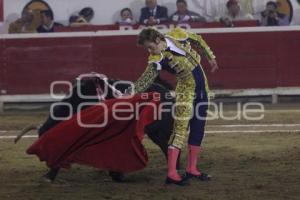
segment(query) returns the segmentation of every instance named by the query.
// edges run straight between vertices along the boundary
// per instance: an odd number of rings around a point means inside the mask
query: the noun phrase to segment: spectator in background
[[[86,25],[90,24],[90,22],[94,16],[94,10],[90,7],[86,7],[84,8],[79,12],[79,16],[76,17],[76,21],[71,23],[70,22],[70,26],[77,26]],[[74,20],[75,20],[75,15],[72,15],[69,20],[69,22]],[[72,17],[72,20],[71,19]]]
[[[121,10],[120,13],[120,18],[116,23],[116,24],[123,25],[133,25],[137,23],[134,19],[132,13],[132,12],[130,8],[125,8]]]
[[[168,11],[166,7],[161,6],[157,5],[157,0],[146,0],[146,7],[145,7],[141,9],[141,13],[140,20],[139,19],[140,24],[149,25],[151,26],[166,22],[168,21]]]
[[[79,17],[80,16],[74,14],[70,16],[69,19],[69,26],[72,26],[73,23],[77,23],[76,22]]]
[[[289,23],[289,18],[287,15],[278,12],[278,6],[276,2],[270,1],[266,3],[266,8],[261,14],[261,25],[264,26],[288,26],[290,22]]]
[[[53,12],[50,10],[42,10],[41,12],[40,10],[41,18],[41,25],[37,28],[37,32],[40,33],[54,32],[54,30],[57,26],[58,27],[63,25],[55,22],[54,23],[54,19]]]
[[[36,32],[36,27],[33,23],[34,17],[33,11],[29,9],[25,9],[22,14],[21,18],[13,22],[9,25],[9,33],[32,33]]]
[[[188,6],[186,0],[177,0],[176,4],[177,8],[177,11],[173,14],[171,15],[170,20],[171,21],[180,23],[185,22],[206,22],[206,19],[198,14],[189,10],[188,11]]]
[[[248,13],[249,14],[247,14],[242,11],[240,6],[238,0],[229,0],[226,4],[227,11],[225,15],[224,16],[220,18],[220,22],[224,24],[224,25],[229,27],[233,26],[233,21],[254,20],[252,19],[254,19],[252,15]]]

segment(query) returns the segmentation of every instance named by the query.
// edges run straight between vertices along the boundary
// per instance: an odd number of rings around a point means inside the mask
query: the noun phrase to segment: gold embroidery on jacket
[[[184,143],[186,138],[189,120],[192,115],[193,109],[193,102],[195,94],[195,90],[196,84],[192,72],[195,67],[200,67],[204,77],[206,92],[208,93],[209,89],[208,86],[208,82],[204,72],[200,64],[201,58],[197,51],[192,48],[192,44],[203,50],[208,59],[214,59],[215,57],[213,53],[201,36],[193,33],[189,33],[182,29],[177,28],[166,34],[165,37],[169,38],[177,47],[183,50],[186,54],[185,56],[174,53],[170,50],[167,49],[162,51],[161,55],[149,55],[149,63],[145,71],[139,79],[134,84],[135,88],[135,92],[142,92],[146,90],[158,75],[158,71],[162,66],[166,64],[175,71],[175,75],[177,79],[176,94],[176,103],[175,116],[180,117],[174,121],[174,128],[169,143],[171,145],[181,148]]]

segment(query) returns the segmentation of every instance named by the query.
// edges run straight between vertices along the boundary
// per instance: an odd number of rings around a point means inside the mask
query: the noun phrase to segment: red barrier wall
[[[1,94],[1,90],[5,89],[6,87],[7,89],[6,85],[7,81],[6,80],[6,68],[7,70],[6,64],[4,46],[4,41],[2,40],[0,40],[0,54],[1,52],[0,61],[0,96]]]
[[[10,94],[33,94],[48,93],[50,82],[57,80],[73,80],[78,74],[94,71],[105,74],[110,77],[125,79],[134,80],[143,72],[147,61],[147,52],[142,48],[136,46],[136,36],[98,36],[96,37],[39,38],[23,39],[0,39],[0,92]],[[209,67],[206,61],[202,63],[208,75],[210,86],[217,89],[273,88],[278,87],[300,86],[300,62],[298,50],[300,46],[300,31],[287,31],[285,32],[218,33],[210,34],[203,34],[203,36],[215,52],[220,66],[220,70],[214,74],[209,73]]]
[[[3,0],[0,0],[0,22],[2,22],[4,18],[4,13]]]

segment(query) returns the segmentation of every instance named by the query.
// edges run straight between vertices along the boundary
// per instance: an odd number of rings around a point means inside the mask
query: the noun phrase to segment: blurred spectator
[[[240,6],[238,0],[229,0],[226,4],[227,11],[225,15],[226,16],[224,16],[220,18],[220,22],[224,23],[224,25],[229,27],[232,26],[233,26],[233,21],[251,20],[254,19],[252,15],[250,14],[246,14],[242,11]]]
[[[224,16],[227,12],[226,4],[228,0],[191,0],[187,2],[189,2],[193,3],[193,8],[196,12],[205,17],[207,21],[219,21],[220,17]],[[249,13],[253,15],[257,15],[257,19],[260,19],[260,12],[264,10],[265,5],[267,1],[271,1],[269,0],[238,0],[240,6],[242,11],[245,13]]]
[[[94,12],[92,8],[90,7],[85,7],[87,8],[83,8],[79,13],[79,19],[78,17],[77,22],[82,23],[90,23],[90,22],[94,16]]]
[[[140,20],[139,19],[140,24],[148,25],[153,26],[151,25],[156,25],[168,21],[168,11],[166,7],[161,6],[157,5],[157,0],[147,0],[145,1],[146,5],[147,6],[141,9],[141,13]]]
[[[188,11],[188,6],[186,0],[177,0],[176,4],[177,8],[177,11],[173,14],[171,15],[170,19],[171,21],[180,23],[183,22],[206,22],[206,19],[198,14],[189,10]]]
[[[116,23],[116,24],[123,25],[133,25],[137,23],[133,18],[132,12],[130,8],[125,8],[121,10],[120,13],[120,18]]]
[[[25,9],[22,14],[21,18],[13,22],[9,25],[9,33],[32,33],[36,32],[36,28],[34,24],[33,25],[34,16],[33,11],[29,9]]]
[[[289,17],[286,15],[282,13],[279,13],[277,9],[278,9],[278,6],[276,2],[270,1],[266,3],[266,8],[261,14],[261,25],[264,26],[288,26],[290,22],[289,21]]]
[[[54,23],[54,19],[53,12],[50,10],[42,10],[41,12],[40,10],[41,18],[41,25],[37,28],[37,32],[40,33],[54,32],[54,29],[59,26],[61,26],[63,25],[55,22]]]
[[[71,26],[71,24],[76,23],[76,22],[79,17],[78,15],[74,15],[74,14],[70,16],[69,19],[69,26]]]
[[[77,26],[86,25],[90,24],[90,22],[94,16],[94,10],[90,7],[86,7],[84,8],[79,12],[79,16],[77,17],[75,22],[71,22],[70,25],[71,26]],[[75,15],[72,15],[69,20],[69,22],[75,20]]]

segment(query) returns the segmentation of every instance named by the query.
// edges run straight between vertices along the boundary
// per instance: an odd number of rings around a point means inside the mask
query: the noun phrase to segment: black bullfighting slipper
[[[55,179],[56,178],[58,173],[60,169],[58,168],[56,169],[50,169],[46,174],[42,176],[42,181],[45,182],[49,183],[53,183]]]
[[[172,179],[168,177],[167,177],[165,181],[165,184],[168,185],[174,184],[180,186],[185,186],[189,185],[188,179],[184,178],[186,177],[182,178],[182,180],[178,181]]]
[[[125,177],[123,173],[119,172],[109,171],[109,176],[111,177],[114,182],[118,182],[121,183],[125,181]]]
[[[211,180],[212,176],[208,174],[204,173],[199,174],[201,175],[196,175],[186,172],[186,179],[189,179],[194,178],[201,181],[207,181]]]

